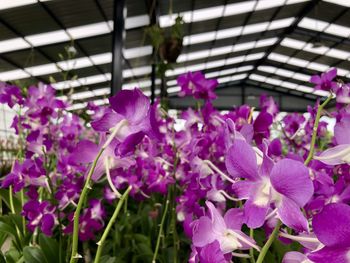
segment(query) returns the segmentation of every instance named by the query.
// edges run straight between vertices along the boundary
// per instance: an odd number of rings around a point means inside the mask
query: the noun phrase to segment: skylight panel
[[[107,52],[107,53],[98,54],[90,56],[90,58],[96,66],[97,65],[106,64],[112,62],[112,54],[111,52]]]
[[[166,76],[173,76],[177,75],[182,74],[188,71],[193,71],[191,72],[207,69],[219,67],[226,65],[229,65],[238,63],[246,61],[258,59],[263,57],[265,53],[261,52],[262,53],[251,54],[247,56],[241,56],[230,58],[226,60],[224,59],[213,61],[211,61],[205,64],[206,63],[200,63],[195,65],[187,66],[189,67],[176,68],[172,70],[168,70],[166,73]]]
[[[249,80],[250,79],[257,81],[265,82],[266,77],[256,74],[252,74],[249,76]]]
[[[149,80],[146,80],[142,81],[134,82],[130,83],[126,83],[122,85],[122,89],[134,89],[135,87],[138,88],[146,88],[151,86],[152,84],[153,83]],[[156,79],[155,84],[157,85],[161,84],[161,80],[160,79]]]
[[[3,53],[12,51],[20,49],[30,48],[31,46],[22,38],[16,38],[12,39],[0,41],[0,53]]]
[[[45,33],[43,33],[27,36],[24,38],[28,41],[34,46],[39,46],[51,44],[61,42],[69,41],[71,39],[70,38],[64,30],[56,30],[58,31],[53,31]]]
[[[54,73],[58,72],[58,69],[56,64],[55,63],[52,63],[48,64],[36,66],[26,68],[26,71],[30,73],[31,75],[36,76],[45,75]]]
[[[188,53],[186,54],[182,54],[178,57],[177,62],[179,63],[187,61],[199,59],[208,57],[210,53],[210,52],[209,48],[208,50],[204,50],[195,52]]]
[[[288,61],[288,57],[277,53],[271,53],[268,57],[268,59],[270,59],[278,62],[285,63]]]
[[[102,74],[100,75],[96,75],[83,78],[80,78],[79,81],[80,81],[82,85],[87,85],[103,82],[107,81],[106,76]]]
[[[74,104],[66,109],[69,111],[73,111],[85,108],[87,105],[87,103],[77,103],[75,104]]]
[[[271,66],[260,66],[259,65],[258,70],[269,73],[285,77],[290,78],[291,78],[303,81],[309,81],[310,77],[310,76],[303,74],[299,73],[295,73],[295,72],[283,69],[281,69]]]
[[[242,32],[243,35],[248,34],[256,33],[261,32],[266,30],[269,24],[269,22],[261,22],[263,23],[252,24],[254,25],[249,25],[245,26]]]
[[[127,59],[132,59],[137,57],[141,57],[149,55],[152,55],[152,46],[141,46],[141,47],[126,49],[123,50],[124,57]]]
[[[86,57],[82,57],[82,58],[73,59],[65,61],[58,62],[57,65],[62,69],[67,71],[70,70],[76,69],[93,66],[90,60]],[[59,71],[58,69],[57,71]]]
[[[261,71],[269,73],[273,73],[275,72],[277,68],[270,66],[259,66],[257,69]]]
[[[327,56],[328,56],[344,60],[345,59],[349,60],[350,56],[350,52],[345,51],[337,49],[330,49],[324,54]]]
[[[297,58],[291,57],[287,63],[300,67],[306,67],[309,63],[308,61]]]
[[[215,56],[227,54],[232,52],[236,52],[251,49],[255,47],[261,47],[271,45],[276,41],[276,38],[272,38],[268,39],[256,41],[253,41],[245,43],[238,44],[231,46],[227,46],[216,48],[187,53],[185,54],[181,54],[178,58],[177,62],[179,63],[198,59],[206,58],[209,56]]]
[[[149,16],[147,15],[138,15],[140,16],[128,17],[125,20],[125,29],[131,29],[135,28],[149,25],[150,21],[149,20]]]
[[[267,22],[258,23],[247,25],[243,28],[242,26],[225,29],[220,30],[216,31],[201,33],[188,36],[184,36],[183,45],[187,45],[208,42],[212,41],[216,39],[224,39],[234,37],[241,35],[256,33],[266,30]],[[287,18],[285,19],[276,20],[272,22],[267,30],[273,30],[290,26],[294,18]],[[262,43],[264,42],[259,42]]]
[[[307,82],[310,80],[310,76],[300,73],[295,73],[293,77],[296,79]]]
[[[306,17],[299,22],[298,26],[304,28],[312,30],[321,31],[321,32],[325,30],[325,28],[329,26],[329,23],[323,21],[310,18]]]
[[[284,56],[277,53],[271,53],[268,58],[268,59],[292,65],[304,68],[308,68],[314,70],[322,72],[326,71],[329,69],[329,65],[326,65],[314,62],[310,62],[302,59],[291,57]],[[344,69],[338,68],[338,74],[342,76],[347,76],[350,72],[350,71]]]
[[[289,78],[293,76],[294,74],[294,72],[288,70],[282,69],[277,69],[276,72],[276,74],[281,76]]]
[[[293,17],[289,18],[287,18],[276,20],[271,21],[268,27],[268,30],[274,30],[283,28],[288,27],[294,22],[295,18]]]
[[[266,78],[265,82],[269,84],[276,85],[276,86],[280,86],[282,82],[283,81],[272,78],[268,77],[270,78]]]
[[[310,64],[309,62],[308,68],[318,71],[322,71],[320,72],[326,71],[330,68],[328,67],[330,66],[326,65],[313,62],[311,62]]]
[[[96,23],[87,25],[79,26],[67,29],[67,32],[71,35],[73,39],[78,39],[92,36],[104,34],[111,32],[111,31],[107,23],[105,22],[98,22],[100,23]]]
[[[252,67],[254,66],[242,66],[242,67],[226,69],[226,70],[217,71],[208,73],[205,74],[206,78],[212,78],[220,76],[230,75],[239,72],[248,71],[254,68]]]
[[[297,90],[300,91],[308,93],[313,93],[314,91],[314,89],[313,88],[301,85],[299,86],[298,86]]]
[[[256,42],[256,46],[257,48],[261,47],[268,46],[275,44],[278,39],[279,38],[274,37],[274,38],[263,39]]]
[[[175,93],[180,91],[181,89],[181,88],[177,86],[175,87],[169,87],[167,90],[168,93]]]
[[[261,59],[265,54],[264,52],[259,52],[261,53],[250,54],[245,56],[244,61],[248,61]]]
[[[99,89],[91,91],[86,91],[77,93],[73,93],[71,96],[71,99],[75,100],[79,100],[91,98],[95,96],[99,96],[108,95],[110,94],[110,88],[103,88]]]
[[[289,81],[284,81],[283,83],[283,87],[290,89],[296,90],[298,86],[296,83],[288,82]]]
[[[225,83],[239,80],[243,79],[247,77],[247,74],[240,74],[231,76],[223,77],[217,79],[220,84],[223,83]]]
[[[1,0],[0,3],[0,10],[3,10],[18,7],[24,6],[32,4],[36,4],[37,2],[37,0]],[[50,0],[40,0],[40,2],[43,2],[48,1]]]
[[[303,49],[306,44],[306,42],[301,41],[289,38],[284,38],[281,43],[282,46],[284,46],[297,49]]]
[[[185,36],[183,40],[183,45],[188,45],[195,44],[212,41],[213,40],[215,40],[216,33],[214,32],[207,32],[205,33],[201,33],[189,36]]]
[[[346,38],[350,36],[350,28],[340,25],[334,24],[330,24],[324,31],[327,33],[335,35]]]
[[[350,7],[350,1],[346,0],[323,0],[323,1],[339,5],[347,7]]]
[[[0,73],[0,81],[5,81],[16,80],[20,78],[26,78],[31,76],[28,73],[21,69],[15,69],[17,70],[13,70],[5,72]]]
[[[160,16],[159,21],[161,27],[169,27],[173,25],[177,16],[180,15],[182,16],[185,23],[197,22],[204,21],[221,17],[231,16],[246,13],[254,11],[254,6],[256,11],[263,10],[296,3],[308,1],[309,0],[290,0],[286,2],[285,0],[273,0],[275,1],[267,0],[261,0],[259,1],[244,1],[237,3],[228,4],[225,6],[223,5],[189,11],[182,12],[178,14],[173,14],[172,16],[166,15]]]
[[[326,91],[322,90],[315,90],[313,93],[320,96],[328,97],[330,93]]]
[[[169,80],[171,81],[167,81],[167,86],[172,86],[177,85],[177,80]]]
[[[310,44],[302,41],[296,40],[289,38],[285,38],[281,43],[282,46],[286,46],[287,47],[301,49],[311,53],[319,54],[324,55],[342,60],[347,59],[349,60],[350,56],[350,52],[338,49],[330,48],[324,46],[315,48]]]
[[[147,74],[151,73],[152,69],[150,66],[145,66],[136,68],[130,69],[128,69],[123,71],[123,76],[124,78],[128,78],[134,76],[138,76]]]

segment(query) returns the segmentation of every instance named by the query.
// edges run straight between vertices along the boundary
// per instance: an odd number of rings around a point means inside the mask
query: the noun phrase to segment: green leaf
[[[12,237],[17,237],[17,233],[15,227],[8,224],[4,222],[1,222],[0,220],[0,232],[8,234],[14,236]]]
[[[118,260],[114,257],[111,257],[107,255],[106,256],[102,256],[101,258],[101,262],[108,263],[116,263],[117,261]]]
[[[0,196],[1,198],[5,203],[8,207],[9,209],[10,207],[9,190],[7,189],[0,189]],[[21,203],[20,202],[18,198],[14,195],[13,196],[13,201],[14,207],[16,214],[20,214],[22,211]]]
[[[43,251],[38,247],[32,247],[26,246],[23,251],[24,261],[27,263],[48,263],[48,262],[45,257]]]
[[[52,239],[41,233],[39,236],[39,244],[48,262],[53,263],[59,263],[59,246],[56,240]]]
[[[6,263],[6,260],[2,252],[0,252],[0,263]]]
[[[5,253],[6,262],[9,263],[17,263],[19,260],[21,256],[21,255],[18,250],[11,248],[13,249],[11,249]]]

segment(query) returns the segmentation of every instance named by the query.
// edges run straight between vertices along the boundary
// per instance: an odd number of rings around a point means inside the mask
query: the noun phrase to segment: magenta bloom
[[[0,83],[0,102],[1,104],[5,104],[5,103],[11,108],[16,104],[23,104],[24,99],[23,99],[20,88],[16,86],[7,85],[6,83]]]
[[[212,100],[217,98],[216,94],[215,94],[214,90],[218,85],[217,79],[206,79],[204,75],[200,72],[189,72],[179,76],[177,79],[177,82],[181,89],[179,96],[194,96],[194,98],[199,99]]]
[[[29,200],[25,205],[24,203],[22,215],[26,217],[28,221],[27,228],[32,232],[34,232],[36,227],[40,227],[41,231],[46,235],[51,236],[52,232],[57,220],[55,210],[57,209],[47,201],[40,202],[36,200]]]
[[[244,250],[254,247],[258,249],[254,240],[244,234],[241,230],[243,222],[243,213],[238,209],[231,209],[227,211],[224,217],[222,217],[218,210],[214,206],[211,202],[207,201],[206,204],[209,210],[209,216],[203,216],[193,222],[193,231],[192,242],[195,247],[203,248],[211,244],[216,241],[219,243],[221,252],[224,254],[232,252],[237,249]],[[210,252],[215,254],[215,249]]]
[[[314,84],[315,84],[315,90],[321,90],[337,92],[338,86],[337,82],[333,81],[337,74],[337,70],[335,67],[327,72],[323,73],[320,75],[314,75],[310,78],[310,82]]]
[[[342,203],[334,203],[326,206],[324,208],[320,213],[314,216],[312,224],[316,236],[324,246],[324,247],[309,254],[308,258],[314,262],[319,263],[328,263],[330,262],[345,263],[349,262],[350,248],[350,206]]]
[[[270,209],[274,211],[284,224],[298,231],[308,231],[308,225],[307,221],[300,210],[309,200],[313,194],[313,185],[308,170],[303,163],[290,159],[285,159],[278,161],[275,165],[265,152],[261,165],[257,165],[257,155],[253,148],[243,140],[235,140],[233,144],[227,152],[226,161],[226,167],[231,176],[236,177],[242,177],[247,179],[236,183],[232,186],[239,198],[247,200],[244,206],[245,210],[245,221],[248,226],[252,228],[257,228],[262,226]]]
[[[350,128],[350,119],[345,117],[339,122],[335,125],[334,130],[334,136],[336,141],[338,145],[332,148],[327,149],[318,156],[315,156],[314,159],[318,160],[326,164],[331,165],[345,164],[346,163],[350,164],[350,138],[349,134]]]
[[[150,115],[151,111],[149,99],[143,94],[141,90],[135,88],[134,90],[123,90],[113,97],[109,98],[111,110],[107,111],[102,118],[91,123],[92,127],[97,131],[106,132],[110,131],[116,133],[115,137],[120,143],[116,149],[116,154],[124,155],[132,151],[138,143],[140,143],[143,138],[146,134],[154,137],[155,132],[152,131],[155,125],[152,125]]]

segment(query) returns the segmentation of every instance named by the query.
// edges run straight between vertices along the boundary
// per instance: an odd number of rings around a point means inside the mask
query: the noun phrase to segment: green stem
[[[321,115],[323,109],[333,97],[333,96],[331,93],[330,95],[318,108],[317,112],[313,129],[313,132],[310,147],[309,153],[304,163],[306,165],[308,165],[312,159],[314,155],[317,133],[319,122]]]
[[[278,234],[279,229],[281,225],[281,223],[282,222],[278,221],[272,233],[267,241],[263,247],[256,262],[257,263],[263,263],[263,261],[270,247],[277,236]]]
[[[25,216],[22,216],[22,220],[23,234],[25,237],[26,233],[26,225]],[[24,201],[24,192],[22,188],[20,191],[21,208],[22,207],[23,209]]]
[[[158,254],[160,243],[161,238],[163,231],[163,227],[165,220],[169,204],[169,198],[167,198],[165,205],[165,206],[162,217],[161,222],[157,239],[155,251],[153,256],[152,263],[156,263],[156,259]]]
[[[14,214],[15,214],[15,210],[13,200],[13,189],[11,184],[9,187],[9,198],[11,213]]]
[[[105,148],[103,146],[98,153],[90,169],[85,182],[84,187],[81,193],[77,207],[74,213],[74,222],[72,246],[72,251],[71,256],[70,263],[75,263],[81,257],[78,253],[78,249],[79,229],[79,219],[81,210],[85,201],[85,199],[90,188],[91,188],[90,184],[91,178],[97,164],[97,163]]]
[[[254,253],[254,249],[252,248],[250,248],[249,251],[250,259],[251,263],[255,263]],[[254,239],[254,229],[250,228],[250,238]]]
[[[98,247],[95,258],[94,263],[99,263],[104,243],[113,225],[121,209],[124,202],[132,188],[130,185],[125,192],[121,197],[111,218],[106,228],[105,229],[103,234],[99,242],[97,243]]]

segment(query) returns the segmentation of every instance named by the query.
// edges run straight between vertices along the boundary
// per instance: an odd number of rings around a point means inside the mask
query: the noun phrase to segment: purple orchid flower
[[[331,69],[327,72],[323,73],[320,75],[314,75],[310,78],[310,82],[314,84],[315,84],[315,89],[318,90],[332,91],[335,92],[338,90],[338,83],[332,80],[337,76],[337,70],[338,69],[334,68],[332,69]]]
[[[216,94],[214,93],[214,89],[217,87],[218,83],[216,79],[206,79],[204,75],[200,72],[188,72],[178,77],[177,80],[178,85],[181,87],[181,91],[179,92],[179,96],[194,96],[194,98],[199,99],[212,100],[217,98]]]
[[[231,209],[227,211],[224,217],[223,217],[211,202],[207,201],[206,204],[209,211],[209,216],[203,216],[193,222],[193,232],[192,241],[194,247],[203,248],[211,244],[216,241],[219,243],[221,252],[224,254],[231,253],[235,250],[239,249],[242,250],[246,250],[253,247],[259,251],[259,247],[256,245],[254,240],[244,234],[241,230],[243,222],[243,213],[238,209]],[[211,252],[215,253],[215,250]]]
[[[26,217],[29,222],[28,222],[27,226],[30,231],[34,232],[36,227],[40,227],[41,231],[46,235],[51,236],[52,232],[57,220],[55,212],[56,208],[47,201],[40,202],[35,200],[29,200],[25,205],[24,203],[22,215]]]
[[[315,156],[314,159],[318,160],[324,163],[329,165],[350,164],[350,139],[349,135],[350,127],[350,118],[344,118],[339,121],[334,128],[334,136],[336,141],[338,145],[332,148],[327,149],[318,156]]]
[[[308,254],[308,259],[316,263],[328,263],[330,262],[345,263],[349,262],[350,246],[350,228],[349,224],[350,220],[350,206],[342,203],[336,203],[325,206],[324,208],[320,213],[314,216],[312,223],[315,235],[324,246],[320,249],[314,251]]]
[[[135,88],[134,90],[123,90],[113,97],[109,98],[110,105],[111,109],[104,114],[102,118],[91,123],[92,127],[97,131],[106,132],[111,131],[120,144],[116,149],[116,154],[124,155],[132,151],[136,145],[140,143],[146,134],[154,139],[156,133],[152,130],[156,130],[154,123],[152,123],[150,103],[149,99],[143,94],[141,90]]]
[[[11,109],[16,104],[22,105],[24,101],[24,99],[22,96],[20,88],[16,86],[5,84],[7,83],[0,83],[0,104],[7,104]]]
[[[272,96],[268,96],[265,94],[264,94],[260,96],[259,104],[260,104],[261,111],[264,111],[272,115],[272,116],[276,116],[279,111],[277,104],[274,100]]]
[[[245,220],[247,225],[251,228],[261,227],[264,223],[268,212],[272,207],[274,209],[272,213],[276,213],[284,224],[298,231],[308,231],[308,225],[307,221],[300,210],[310,199],[313,194],[313,185],[308,170],[303,163],[289,159],[284,159],[275,163],[266,155],[267,147],[265,144],[265,150],[262,158],[262,163],[258,166],[257,154],[251,146],[243,140],[235,140],[233,144],[226,154],[226,166],[229,174],[235,178],[242,177],[247,179],[232,185],[233,189],[237,194],[239,198],[247,200],[244,206],[245,210]]]

